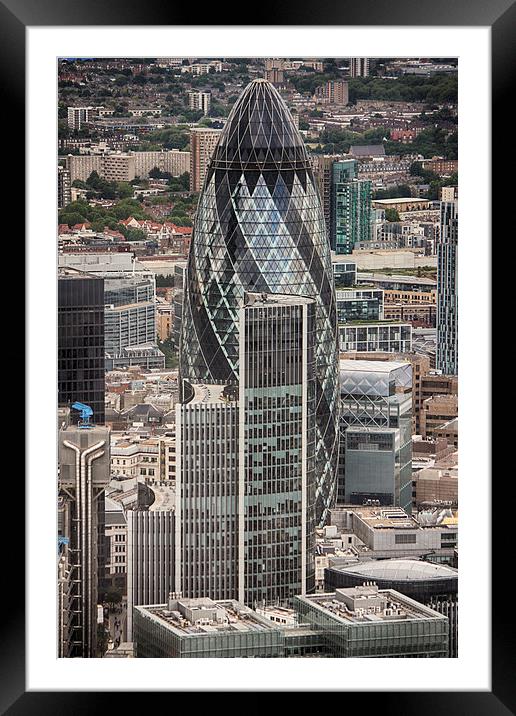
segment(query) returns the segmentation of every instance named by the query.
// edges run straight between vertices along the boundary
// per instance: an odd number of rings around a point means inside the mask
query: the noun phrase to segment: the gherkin
[[[283,100],[273,85],[259,78],[247,86],[233,108],[213,154],[199,200],[189,257],[185,285],[180,352],[180,373],[183,380],[215,382],[238,381],[239,361],[238,309],[246,291],[297,295],[316,298],[316,371],[317,439],[316,462],[317,487],[316,502],[316,522],[323,523],[334,496],[338,441],[338,372],[335,298],[330,251],[319,194],[304,143]]]

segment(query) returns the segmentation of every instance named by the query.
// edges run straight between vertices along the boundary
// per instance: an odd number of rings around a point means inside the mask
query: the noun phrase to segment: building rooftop
[[[408,365],[410,365],[410,361],[395,361],[365,360],[356,360],[341,358],[339,362],[339,367],[341,371],[363,372],[386,373],[390,373],[394,370],[404,368]]]
[[[209,598],[200,598],[192,599],[184,598],[172,593],[167,604],[137,606],[135,609],[154,621],[163,624],[170,630],[182,637],[193,637],[210,634],[221,634],[249,632],[261,632],[278,629],[273,623],[242,604],[234,600],[215,601]]]
[[[245,294],[245,306],[266,305],[286,305],[309,304],[314,303],[314,299],[308,297],[293,295],[274,293],[252,293],[250,292]]]
[[[405,581],[411,582],[417,580],[448,579],[457,580],[459,571],[446,565],[411,559],[386,559],[384,560],[373,560],[351,565],[333,567],[334,570],[351,573],[363,577],[368,580],[382,579],[382,580]]]
[[[392,589],[379,590],[376,584],[365,584],[361,586],[338,589],[334,592],[317,595],[312,595],[300,598],[332,616],[342,623],[366,624],[393,621],[402,621],[433,618],[438,619],[446,619],[448,618]]]

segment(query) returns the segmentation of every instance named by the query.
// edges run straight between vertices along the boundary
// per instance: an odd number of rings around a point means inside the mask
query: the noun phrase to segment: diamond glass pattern
[[[193,381],[238,382],[239,366],[238,310],[246,291],[300,295],[316,299],[316,320],[317,486],[316,503],[317,521],[322,525],[334,497],[338,446],[338,382],[335,296],[329,244],[320,199],[306,149],[288,109],[274,86],[259,78],[248,85],[234,106],[214,152],[199,200],[189,257],[184,297],[180,360],[180,377]]]

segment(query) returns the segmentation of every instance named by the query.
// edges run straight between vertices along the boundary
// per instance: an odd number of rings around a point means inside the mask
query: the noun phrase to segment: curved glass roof
[[[430,563],[418,560],[402,559],[394,559],[390,560],[376,560],[348,566],[344,567],[335,567],[339,571],[357,575],[365,578],[404,581],[426,580],[433,579],[457,579],[458,574],[457,570],[446,565]]]
[[[212,169],[292,169],[309,168],[309,159],[303,140],[292,119],[291,114],[276,88],[269,82],[263,79],[257,79],[249,83],[233,107],[213,155],[211,165]]]

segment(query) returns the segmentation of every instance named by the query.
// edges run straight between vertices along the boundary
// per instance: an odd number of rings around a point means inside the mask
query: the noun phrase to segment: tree
[[[386,208],[385,211],[385,217],[387,221],[392,222],[399,222],[400,220],[399,214],[397,210],[395,209],[390,208]]]

